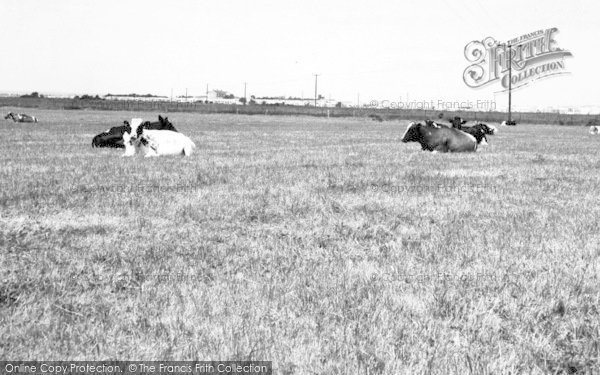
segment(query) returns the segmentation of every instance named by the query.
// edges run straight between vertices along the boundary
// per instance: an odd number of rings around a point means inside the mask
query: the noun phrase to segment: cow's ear
[[[163,119],[161,115],[159,115],[158,118],[160,122],[163,122]]]

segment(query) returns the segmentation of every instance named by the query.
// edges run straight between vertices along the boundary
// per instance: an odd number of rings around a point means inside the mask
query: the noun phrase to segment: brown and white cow
[[[424,124],[411,122],[408,126],[402,138],[402,143],[414,142],[418,142],[421,146],[423,150],[442,152],[476,152],[478,145],[478,140],[472,135],[455,128],[451,128],[444,126],[439,127],[423,125]]]

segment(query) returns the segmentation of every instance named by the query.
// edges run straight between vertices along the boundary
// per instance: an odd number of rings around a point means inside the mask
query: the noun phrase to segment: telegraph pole
[[[186,87],[185,99],[187,103],[188,100],[188,89]]]
[[[207,82],[206,89],[206,102],[208,102],[208,95],[209,91],[208,87],[208,83]]]
[[[246,105],[247,101],[246,91],[247,85],[246,81],[245,83],[244,81],[244,105]]]
[[[509,71],[508,100],[508,123],[511,124],[511,100],[512,80],[512,48],[511,44],[508,44],[509,54],[508,65],[509,63]]]
[[[315,94],[314,99],[315,103],[315,107],[317,107],[317,77],[321,74],[314,74],[315,78]]]
[[[511,124],[512,120],[512,45],[509,43],[499,43],[498,46],[503,46],[508,49],[508,76],[509,80],[508,85],[508,123]],[[520,43],[517,47],[520,49],[522,46]]]

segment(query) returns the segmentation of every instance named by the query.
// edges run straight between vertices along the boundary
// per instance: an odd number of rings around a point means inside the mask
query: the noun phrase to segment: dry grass
[[[40,124],[1,123],[0,156],[0,357],[19,359],[129,359],[272,360],[278,374],[557,373],[598,368],[600,352],[599,207],[597,198],[600,175],[599,138],[590,136],[584,128],[539,126],[503,127],[485,152],[474,154],[433,154],[419,151],[418,145],[398,143],[406,124],[399,122],[376,123],[369,120],[182,114],[167,114],[176,127],[197,142],[197,153],[188,158],[120,158],[121,150],[91,149],[92,136],[131,117],[148,118],[149,113],[38,110]]]

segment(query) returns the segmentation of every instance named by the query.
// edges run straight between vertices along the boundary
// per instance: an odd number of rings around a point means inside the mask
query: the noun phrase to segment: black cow
[[[402,138],[402,142],[419,142],[423,150],[445,152],[473,152],[477,150],[478,142],[474,136],[457,129],[444,126],[439,127],[424,125],[423,124],[411,122]]]
[[[169,130],[177,132],[176,128],[172,124],[168,119],[168,117],[163,118],[160,114],[158,117],[159,122],[152,122],[146,121],[139,125],[136,130],[136,137],[141,136],[143,129],[156,130]]]
[[[169,130],[177,132],[176,128],[172,124],[167,117],[163,118],[160,114],[158,117],[159,122],[151,122],[147,121],[142,123],[137,126],[134,124],[135,129],[133,129],[128,121],[124,121],[124,125],[111,128],[105,132],[102,133],[95,136],[92,141],[92,147],[102,147],[121,148],[125,148],[123,141],[123,133],[132,133],[132,129],[136,132],[136,136],[140,136],[143,129],[162,130]]]
[[[127,132],[127,133],[131,133],[132,129],[128,121],[124,121],[124,125],[116,127],[113,127],[106,131],[95,136],[92,141],[92,147],[100,147],[121,148],[125,148],[123,141],[123,134]]]

